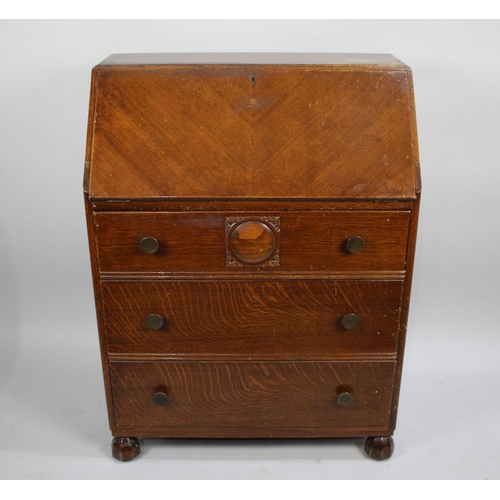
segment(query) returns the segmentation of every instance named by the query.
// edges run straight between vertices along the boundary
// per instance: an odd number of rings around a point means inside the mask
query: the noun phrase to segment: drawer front
[[[243,273],[257,269],[272,273],[277,271],[292,272],[330,271],[334,272],[401,271],[405,269],[407,241],[410,215],[407,211],[327,211],[321,212],[280,212],[261,217],[257,214],[211,213],[139,213],[135,212],[119,213],[96,213],[95,220],[99,264],[101,272],[211,272]],[[271,220],[268,232],[274,243],[271,261],[259,264],[234,261],[227,235],[229,229],[243,217],[260,217],[267,225],[266,218]],[[157,239],[158,249],[150,255],[141,248],[141,242],[147,237]],[[356,253],[349,252],[347,242],[354,237],[361,238],[365,246]]]
[[[395,362],[268,362],[155,363],[151,362],[110,362],[112,388],[116,422],[117,427],[170,427],[174,426],[283,427],[388,427],[395,368]]]
[[[145,353],[234,355],[243,354],[265,356],[333,356],[396,353],[403,281],[333,281],[313,280],[237,281],[102,282],[104,314],[108,349],[109,353]]]

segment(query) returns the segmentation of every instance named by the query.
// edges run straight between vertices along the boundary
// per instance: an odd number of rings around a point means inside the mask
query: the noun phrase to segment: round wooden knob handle
[[[168,405],[169,401],[169,399],[168,395],[164,392],[158,392],[153,395],[153,401],[155,405],[160,406],[164,406]]]
[[[230,238],[230,247],[233,253],[240,261],[250,264],[257,264],[266,261],[274,252],[276,245],[276,238],[274,232],[265,224],[259,221],[245,221],[238,225],[233,231]]]
[[[352,313],[347,313],[349,314],[344,315],[342,319],[342,325],[347,329],[352,329],[358,326],[359,322],[360,322],[359,318],[356,314]]]
[[[338,395],[337,400],[338,404],[341,406],[349,406],[353,401],[353,397],[351,393],[347,392],[343,392]]]
[[[147,254],[155,254],[159,249],[159,244],[158,240],[153,237],[145,237],[140,241],[140,246],[143,252]]]
[[[354,236],[350,238],[349,238],[346,243],[347,250],[351,253],[358,253],[362,251],[364,249],[365,243],[362,237],[358,236]]]
[[[156,314],[150,314],[147,318],[146,322],[148,327],[151,329],[158,330],[162,328],[164,324],[164,320],[163,319],[160,315]]]

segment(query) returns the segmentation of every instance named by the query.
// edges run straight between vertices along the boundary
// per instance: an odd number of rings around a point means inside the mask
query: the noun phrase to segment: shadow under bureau
[[[92,70],[84,189],[100,343],[114,458],[125,461],[140,454],[139,437],[275,438],[366,437],[365,452],[379,461],[392,455],[408,312],[420,193],[420,179],[411,69],[392,56],[343,54],[134,54],[111,56]]]

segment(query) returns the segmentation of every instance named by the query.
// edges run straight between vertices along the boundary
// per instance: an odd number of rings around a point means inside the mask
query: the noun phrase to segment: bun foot
[[[389,437],[368,437],[365,443],[364,449],[367,455],[372,459],[380,461],[388,459],[392,456],[394,449],[394,442],[392,437],[388,436]]]
[[[114,437],[112,444],[112,456],[118,460],[124,462],[132,460],[140,454],[140,446],[138,438],[133,437],[129,438],[123,437]]]

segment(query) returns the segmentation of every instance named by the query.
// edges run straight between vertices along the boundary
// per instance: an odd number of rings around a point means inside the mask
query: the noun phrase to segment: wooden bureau
[[[114,457],[126,462],[140,453],[138,437],[281,438],[367,437],[365,450],[373,459],[386,459],[392,455],[407,323],[420,194],[420,176],[411,69],[390,55],[322,54],[135,54],[111,56],[93,69],[92,76],[84,188],[100,344]]]

